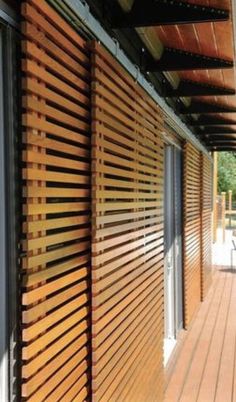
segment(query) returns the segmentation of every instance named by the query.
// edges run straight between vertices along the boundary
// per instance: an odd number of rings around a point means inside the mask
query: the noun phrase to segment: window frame
[[[19,149],[19,120],[20,106],[18,102],[19,98],[19,80],[16,74],[20,71],[17,65],[19,58],[19,53],[17,48],[20,42],[17,26],[17,21],[13,19],[14,13],[13,9],[9,15],[10,8],[1,0],[0,1],[0,308],[1,320],[0,343],[0,400],[5,401],[13,401],[17,400],[18,396],[19,371],[18,367],[20,363],[18,352],[19,306],[18,286],[19,281],[18,268],[18,234],[20,229],[19,220],[19,192],[17,187],[20,183],[19,178],[19,158],[20,154]]]

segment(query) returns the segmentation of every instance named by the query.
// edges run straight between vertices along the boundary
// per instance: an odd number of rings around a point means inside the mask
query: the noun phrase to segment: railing
[[[216,211],[214,215],[215,225],[217,229],[222,229],[222,238],[223,242],[225,242],[226,232],[226,228],[230,228],[231,229],[235,226],[234,223],[234,215],[236,218],[236,201],[232,201],[232,191],[230,190],[229,189],[228,194],[224,192],[217,196],[215,201],[216,205],[215,211]]]

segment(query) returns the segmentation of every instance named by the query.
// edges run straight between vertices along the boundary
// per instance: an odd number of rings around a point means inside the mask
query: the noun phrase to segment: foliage
[[[236,199],[236,153],[232,152],[221,152],[219,153],[218,154],[218,193],[221,193],[223,191],[227,192],[232,189],[233,194],[233,198]]]

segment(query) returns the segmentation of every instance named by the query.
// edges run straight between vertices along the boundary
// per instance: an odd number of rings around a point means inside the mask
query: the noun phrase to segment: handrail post
[[[226,211],[225,212],[226,207],[225,209],[226,199],[226,193],[224,192],[221,193],[222,197],[222,232],[223,242],[225,242],[225,217]]]
[[[232,217],[231,213],[232,209],[232,190],[230,190],[228,191],[229,197],[229,209],[228,207],[229,211],[229,225],[231,229],[231,223]]]

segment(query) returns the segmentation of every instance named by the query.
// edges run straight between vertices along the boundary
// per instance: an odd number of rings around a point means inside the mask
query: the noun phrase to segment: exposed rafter
[[[221,9],[192,4],[177,0],[146,0],[145,2],[142,0],[135,0],[131,9],[128,13],[119,12],[112,15],[111,18],[111,23],[113,28],[129,28],[151,26],[155,26],[175,24],[183,24],[196,23],[220,21],[225,21],[229,19],[229,11]],[[111,8],[115,1],[107,0],[110,4]]]
[[[198,131],[197,134],[198,135],[215,134],[213,135],[224,134],[236,134],[236,128],[234,129],[226,127],[224,127],[218,126],[220,127],[215,126],[206,127],[205,128]]]
[[[212,139],[211,138],[206,141],[213,144],[219,144],[223,142],[232,143],[236,143],[236,138],[227,139],[229,138]]]
[[[189,107],[185,107],[183,106],[180,111],[180,113],[185,115],[192,114],[198,114],[205,113],[203,114],[218,113],[236,113],[236,108],[225,105],[214,103],[192,101]]]
[[[214,85],[204,84],[198,82],[187,80],[182,80],[179,85],[177,89],[171,88],[166,89],[164,96],[167,97],[173,97],[196,96],[206,96],[235,95],[235,89],[228,88],[215,86]]]
[[[217,146],[216,147],[226,146],[230,147],[231,146],[235,146],[236,148],[236,139],[235,141],[227,142],[229,141],[221,140],[223,141],[216,142],[212,143],[214,142],[206,142],[207,146],[215,146],[213,147]]]
[[[148,57],[146,63],[146,70],[151,72],[166,71],[190,70],[197,69],[201,70],[208,69],[215,69],[232,68],[234,64],[233,61],[226,60],[222,59],[203,55],[191,52],[184,51],[179,49],[171,48],[165,48],[165,49],[160,60],[155,60]]]
[[[216,150],[217,152],[232,151],[236,152],[236,144],[234,145],[229,146],[226,144],[225,144],[218,146],[220,145],[214,146],[215,145],[209,146],[208,145],[208,149],[213,151]]]
[[[199,119],[197,120],[192,120],[190,124],[193,126],[213,126],[222,125],[236,125],[236,120],[228,119],[223,118],[219,117],[205,115],[201,115]]]
[[[234,144],[236,145],[236,135],[214,135],[204,135],[206,136],[202,137],[202,141],[206,144],[207,147],[218,146],[222,146],[223,143],[224,147],[226,145],[230,147],[231,146]]]
[[[211,142],[213,143],[219,141],[225,141],[223,140],[228,141],[236,141],[236,135],[233,134],[229,135],[208,135],[210,134],[204,136],[204,138],[205,141]]]

